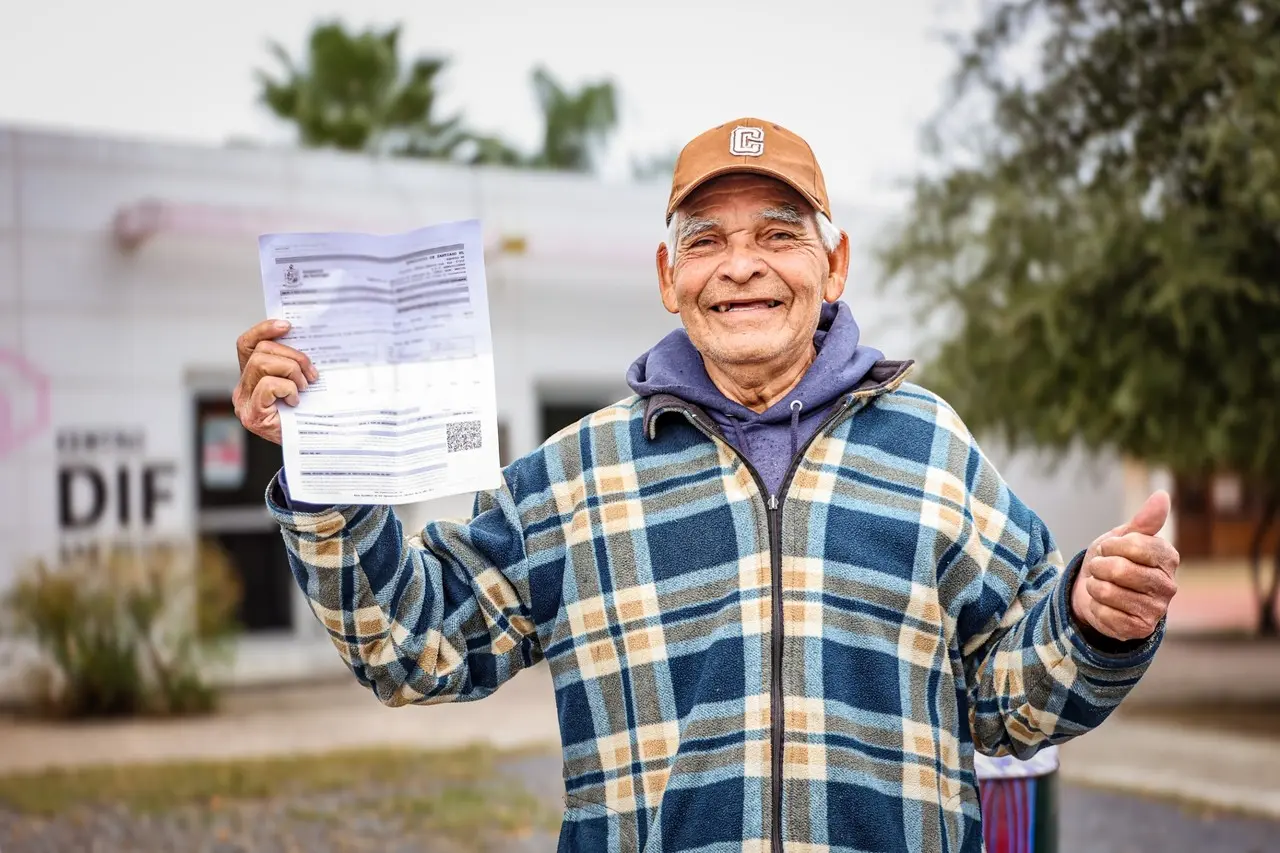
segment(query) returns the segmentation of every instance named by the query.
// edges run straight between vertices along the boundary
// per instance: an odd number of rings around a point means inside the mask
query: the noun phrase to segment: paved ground
[[[434,823],[421,798],[429,784],[386,791],[375,786],[360,791],[296,798],[279,798],[259,804],[218,811],[188,808],[163,818],[136,818],[116,810],[100,809],[55,821],[37,821],[0,811],[0,849],[8,853],[60,853],[72,850],[113,853],[320,853],[552,853],[556,845],[554,827],[514,836],[499,832],[483,837],[461,837]],[[1203,853],[1207,851],[1238,853],[1277,853],[1280,849],[1280,823],[1185,809],[1163,802],[1064,784],[1060,802],[1060,849],[1066,853]],[[538,793],[550,815],[558,806],[559,761],[553,757],[525,760],[505,768],[508,778],[522,781],[526,790]]]
[[[424,748],[451,748],[468,742],[487,741],[500,748],[559,743],[551,680],[545,665],[514,678],[495,695],[481,702],[398,709],[385,708],[350,678],[316,686],[239,693],[230,698],[224,713],[209,718],[163,722],[137,721],[61,726],[0,719],[0,773],[52,766],[302,753],[385,744]],[[1280,643],[1196,640],[1170,640],[1122,710],[1100,728],[1062,749],[1063,775],[1069,781],[1184,800],[1198,800],[1219,807],[1241,808],[1280,820],[1280,734],[1268,737],[1220,729],[1184,726],[1159,716],[1144,716],[1144,709],[1158,710],[1189,698],[1209,698],[1217,702],[1275,700],[1280,708]]]
[[[1063,776],[1071,781],[1135,793],[1201,803],[1220,809],[1236,809],[1280,821],[1280,722],[1273,719],[1280,714],[1280,642],[1171,638],[1159,653],[1151,669],[1115,715],[1096,730],[1062,748]],[[1203,707],[1217,705],[1222,709],[1256,708],[1252,720],[1236,719],[1224,710],[1217,725],[1204,719]],[[1171,713],[1191,702],[1201,706],[1195,726],[1185,721],[1186,715]],[[1270,709],[1271,723],[1260,719]]]
[[[427,749],[447,749],[474,742],[486,742],[500,749],[559,743],[559,731],[549,669],[543,664],[511,680],[499,692],[482,701],[421,707],[387,708],[349,676],[321,684],[230,694],[221,713],[209,717],[165,721],[135,720],[65,726],[0,718],[0,773],[48,767],[73,767],[93,764],[316,753],[340,748],[388,745]]]
[[[1060,850],[1064,853],[1255,853],[1277,853],[1280,849],[1280,823],[1184,809],[1164,802],[1067,785],[1062,788],[1060,807]]]
[[[1280,708],[1280,643],[1221,638],[1216,631],[1246,625],[1251,613],[1237,583],[1225,591],[1210,578],[1191,576],[1182,583],[1188,595],[1170,621],[1185,633],[1167,641],[1151,670],[1118,713],[1102,727],[1062,749],[1062,850],[1116,853],[1227,851],[1235,853],[1280,853],[1280,726],[1190,723],[1167,711],[1196,699],[1212,713],[1214,703]],[[222,714],[209,718],[163,722],[143,721],[65,726],[30,723],[0,717],[0,774],[43,767],[299,753],[388,744],[442,749],[485,740],[500,748],[556,743],[559,736],[550,680],[545,665],[520,676],[492,697],[478,703],[402,709],[385,709],[347,676],[326,684],[235,693]],[[5,853],[83,849],[97,853],[181,849],[197,853],[272,851],[438,850],[442,853],[485,848],[448,846],[443,840],[426,847],[421,834],[408,830],[409,843],[384,833],[373,846],[360,847],[361,832],[395,832],[394,828],[305,819],[330,808],[319,803],[274,802],[253,813],[215,815],[212,823],[191,813],[164,826],[129,823],[113,812],[91,813],[44,829],[0,811],[0,849]],[[558,763],[511,768],[537,796],[559,796]],[[554,850],[551,834],[505,839],[500,849],[516,853]],[[183,847],[146,847],[142,841],[153,833]],[[73,839],[101,838],[100,846],[78,848]],[[1195,810],[1184,811],[1173,802],[1195,803]],[[1272,821],[1234,816],[1240,810]]]

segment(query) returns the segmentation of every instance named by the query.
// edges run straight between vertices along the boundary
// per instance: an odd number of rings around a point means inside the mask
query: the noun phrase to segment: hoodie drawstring
[[[749,451],[746,441],[745,436],[738,419],[732,415],[729,415],[729,419],[731,420],[734,430],[739,449],[742,453],[747,454]]]
[[[798,451],[799,419],[801,410],[804,406],[800,400],[793,400],[790,405],[791,411],[791,458],[794,459]]]
[[[800,414],[803,408],[803,403],[799,400],[794,400],[790,403],[791,417],[790,422],[791,460],[795,457],[799,449],[799,424]],[[735,439],[739,450],[745,454],[751,453],[740,420],[732,414],[727,416],[732,425]]]

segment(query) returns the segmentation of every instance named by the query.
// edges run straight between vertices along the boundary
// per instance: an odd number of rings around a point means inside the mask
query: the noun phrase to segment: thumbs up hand
[[[1072,611],[1077,620],[1088,625],[1106,637],[1122,641],[1147,638],[1155,631],[1177,589],[1175,578],[1180,558],[1171,544],[1157,536],[1170,513],[1170,497],[1165,491],[1158,491],[1151,495],[1130,521],[1098,537],[1087,550],[1072,592]]]

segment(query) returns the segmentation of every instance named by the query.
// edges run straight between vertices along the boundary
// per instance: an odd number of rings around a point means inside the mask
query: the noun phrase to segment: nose
[[[725,280],[738,284],[747,284],[755,277],[763,275],[767,268],[759,254],[749,241],[732,240],[727,247],[727,255],[719,271],[720,276]]]

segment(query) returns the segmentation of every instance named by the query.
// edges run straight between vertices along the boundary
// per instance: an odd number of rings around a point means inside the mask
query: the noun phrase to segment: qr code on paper
[[[447,424],[447,449],[450,453],[462,451],[475,450],[482,448],[482,437],[481,422],[476,420]]]

